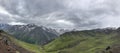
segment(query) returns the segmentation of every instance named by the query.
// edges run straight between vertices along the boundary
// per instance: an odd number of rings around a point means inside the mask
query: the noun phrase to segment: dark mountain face
[[[38,26],[33,24],[23,25],[11,25],[3,24],[5,25],[1,24],[0,27],[0,29],[2,29],[13,35],[14,37],[18,39],[29,43],[40,44],[42,45],[49,42],[50,41],[58,37],[59,33],[58,34],[56,30],[47,28],[42,26]]]

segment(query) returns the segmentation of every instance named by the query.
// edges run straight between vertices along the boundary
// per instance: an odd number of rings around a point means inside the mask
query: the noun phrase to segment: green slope
[[[16,39],[12,37],[10,37],[15,43],[16,44],[30,51],[37,53],[43,53],[45,52],[41,49],[43,48],[38,45],[27,43]]]
[[[3,31],[2,30],[2,33],[0,29],[0,33],[5,34],[4,36],[9,38],[11,41],[12,42],[16,45],[21,46],[23,48],[27,49],[29,51],[37,53],[44,53],[44,49],[43,51],[42,47],[38,46],[40,45],[31,44],[18,40],[17,39],[13,37],[9,34]],[[0,37],[1,39],[1,35]]]
[[[115,45],[116,44],[120,44],[120,38],[119,33],[120,35],[120,29],[119,31],[110,29],[109,30],[107,29],[102,29],[100,30],[92,30],[78,31],[74,32],[73,30],[73,32],[69,32],[62,34],[62,35],[51,42],[43,46],[35,45],[36,44],[31,44],[24,42],[21,41],[14,38],[10,36],[11,40],[13,40],[16,44],[21,46],[26,49],[30,51],[32,51],[36,53],[102,53],[102,51],[103,51],[109,46]],[[105,53],[107,51],[103,52]],[[107,53],[109,53],[108,51]]]
[[[108,30],[104,31],[102,30],[98,31],[94,30],[87,30],[89,31],[84,31],[72,32],[66,33],[62,35],[61,36],[50,43],[44,46],[45,51],[48,53],[97,53],[103,51],[105,48],[114,44],[119,44],[119,41],[120,39],[116,37],[118,37],[118,32],[117,32],[113,30]]]

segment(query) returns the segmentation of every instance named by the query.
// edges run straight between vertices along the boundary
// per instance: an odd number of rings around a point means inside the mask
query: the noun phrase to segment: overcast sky
[[[19,25],[23,24],[27,24],[31,23],[33,24],[42,25],[47,27],[58,28],[62,28],[73,29],[71,28],[84,29],[98,28],[105,27],[119,27],[120,25],[120,0],[0,0],[0,23],[4,23],[13,24],[19,24]]]

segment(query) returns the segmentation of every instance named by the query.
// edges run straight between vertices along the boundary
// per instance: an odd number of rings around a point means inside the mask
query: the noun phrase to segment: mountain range
[[[14,25],[4,24],[0,24],[0,29],[1,29],[11,34],[12,34],[12,36],[18,39],[29,43],[36,44],[41,44],[39,45],[45,44],[56,38],[60,35],[55,29],[47,28],[43,26],[38,26],[34,24],[20,25]]]
[[[6,32],[3,33],[10,34],[12,35],[7,35],[8,37],[12,37],[11,40],[13,41],[8,41],[9,42],[13,42],[13,46],[12,45],[10,45],[12,48],[17,49],[13,47],[16,44],[18,48],[17,51],[17,52],[21,52],[19,47],[23,48],[21,49],[23,50],[30,53],[30,52],[41,53],[120,53],[120,41],[119,43],[120,39],[120,28],[109,28],[95,29],[87,30],[77,31],[73,31],[65,32],[61,34],[57,31],[55,29],[47,28],[43,26],[38,26],[33,24],[23,25],[15,25],[1,24],[0,27],[0,29],[2,29],[6,31]],[[1,45],[5,46],[7,44],[3,43],[0,43],[0,47]],[[60,31],[64,31],[62,28]],[[9,38],[5,38],[8,40],[10,40]],[[10,50],[14,52],[16,51],[13,51],[13,49]],[[16,40],[14,41],[12,40]],[[6,46],[5,48],[7,48]],[[4,50],[3,48],[2,50]],[[0,51],[1,53],[1,49]],[[24,53],[23,51],[22,53]]]

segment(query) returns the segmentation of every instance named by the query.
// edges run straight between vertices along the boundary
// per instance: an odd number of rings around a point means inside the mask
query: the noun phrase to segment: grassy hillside
[[[14,37],[10,36],[11,35],[1,30],[0,31],[0,39],[1,41],[2,37],[6,37],[7,41],[9,41],[8,44],[12,43],[13,43],[18,46],[20,46],[20,47],[32,52],[39,53],[44,53],[43,49],[41,49],[43,48],[39,46],[34,44],[30,44],[16,39]],[[2,35],[1,36],[1,34],[2,34]],[[9,43],[9,42],[10,42],[11,43]],[[15,47],[16,49],[16,46]]]
[[[43,51],[42,49],[43,48],[38,45],[27,43],[16,39],[12,37],[10,37],[15,43],[16,44],[30,51],[37,53],[44,53],[44,49]]]
[[[44,46],[45,51],[48,53],[99,53],[105,49],[107,47],[115,44],[119,44],[119,39],[120,41],[119,37],[120,39],[119,34],[120,33],[115,31],[117,30],[108,29],[110,30],[106,29],[101,29],[103,30],[90,30],[82,31],[72,32],[66,33],[62,35],[60,35],[62,36],[56,39],[52,42]]]
[[[28,44],[30,43],[23,42],[14,38],[10,36],[11,40],[12,40],[18,45],[19,45],[28,50],[36,53],[110,53],[110,52],[105,50],[107,47],[112,46],[117,44],[117,46],[120,45],[120,38],[119,34],[120,36],[120,31],[119,29],[115,30],[111,29],[94,29],[96,30],[92,30],[78,31],[69,32],[62,34],[62,35],[51,42],[43,46],[32,44]],[[116,47],[112,47],[114,48]],[[111,49],[113,50],[115,49]]]

